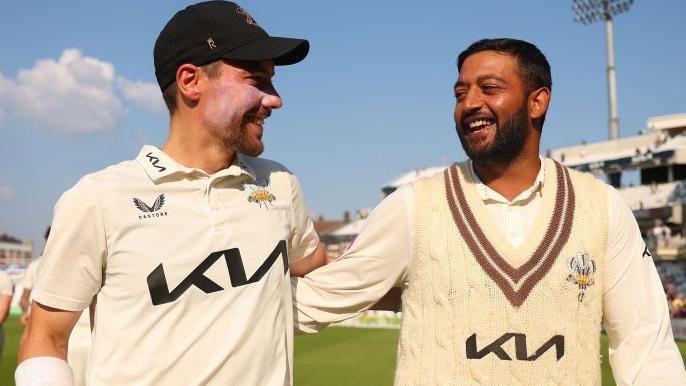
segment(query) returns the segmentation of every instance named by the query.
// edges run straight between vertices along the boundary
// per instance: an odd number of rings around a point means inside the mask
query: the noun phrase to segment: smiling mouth
[[[253,123],[262,127],[265,121],[266,117],[250,116],[245,120],[249,123]]]
[[[466,134],[470,134],[482,132],[488,127],[495,124],[495,120],[490,118],[480,118],[476,119],[472,119],[468,121],[463,121],[463,127]]]

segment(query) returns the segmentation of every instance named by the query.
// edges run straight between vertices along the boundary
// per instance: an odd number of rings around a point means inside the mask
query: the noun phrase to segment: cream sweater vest
[[[600,385],[599,338],[602,310],[602,274],[607,244],[607,188],[591,175],[572,171],[551,160],[544,160],[545,174],[540,210],[526,241],[515,249],[502,234],[478,195],[465,163],[453,165],[443,173],[414,183],[415,209],[414,247],[402,301],[403,316],[395,381],[397,385]]]

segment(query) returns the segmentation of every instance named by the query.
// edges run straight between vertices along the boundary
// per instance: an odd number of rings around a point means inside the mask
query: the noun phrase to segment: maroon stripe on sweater
[[[556,170],[557,190],[555,206],[545,235],[533,254],[520,268],[513,268],[500,254],[487,238],[475,218],[466,201],[459,178],[456,165],[445,171],[444,176],[448,204],[457,227],[472,253],[482,268],[501,289],[510,302],[515,306],[521,305],[533,288],[549,271],[564,245],[568,241],[571,230],[575,206],[575,196],[567,170],[555,161]],[[518,291],[507,281],[506,277],[516,284],[525,276],[528,276],[524,281]],[[477,238],[472,237],[472,231]],[[496,270],[495,264],[501,271]]]

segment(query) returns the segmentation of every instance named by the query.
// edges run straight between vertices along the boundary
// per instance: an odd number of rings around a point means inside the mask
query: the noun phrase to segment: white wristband
[[[17,386],[73,386],[73,379],[71,370],[67,362],[59,358],[47,356],[30,358],[20,363],[15,372],[15,381]]]

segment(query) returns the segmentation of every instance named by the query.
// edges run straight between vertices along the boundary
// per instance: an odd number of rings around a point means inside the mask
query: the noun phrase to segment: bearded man
[[[684,366],[672,335],[667,304],[656,269],[632,213],[616,191],[589,174],[578,173],[539,155],[540,141],[552,87],[549,62],[532,43],[511,39],[486,39],[473,44],[458,56],[458,77],[454,87],[456,101],[454,113],[457,134],[469,160],[452,165],[443,172],[401,188],[384,200],[370,215],[361,233],[338,260],[294,281],[298,327],[312,332],[370,307],[393,286],[402,286],[402,321],[395,378],[395,385],[497,385],[520,384],[543,385],[601,385],[599,349],[601,321],[609,337],[610,362],[617,385],[686,384]]]

